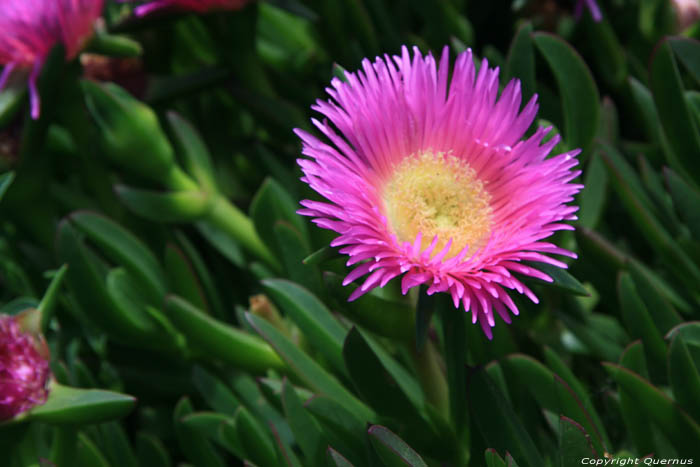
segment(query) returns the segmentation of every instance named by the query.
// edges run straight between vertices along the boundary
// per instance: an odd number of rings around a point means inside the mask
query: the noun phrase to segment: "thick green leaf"
[[[636,261],[631,261],[628,268],[635,285],[635,287],[646,307],[658,330],[663,334],[667,332],[673,327],[681,323],[682,319],[678,314],[671,303],[666,297],[663,292],[653,280],[643,272]]]
[[[670,169],[664,168],[664,175],[666,184],[673,200],[674,207],[689,229],[695,240],[700,241],[700,210],[696,207],[700,206],[700,192],[696,188],[685,182],[685,180]]]
[[[348,335],[344,343],[343,353],[351,379],[357,391],[370,406],[382,408],[382,414],[391,418],[404,421],[409,429],[415,434],[422,433],[418,438],[430,438],[431,429],[421,414],[422,407],[416,407],[394,378],[386,369],[367,341],[357,328],[353,328]]]
[[[186,337],[189,343],[210,357],[216,358],[236,367],[243,368],[253,372],[261,373],[269,369],[282,369],[284,365],[271,348],[258,338],[210,317],[181,298],[176,296],[168,296],[166,302],[166,309],[167,315],[173,323]]]
[[[202,191],[185,191],[163,192],[133,188],[123,185],[115,185],[115,191],[121,201],[133,212],[139,216],[154,222],[190,222],[200,219],[210,209],[212,200],[210,195]]]
[[[322,302],[314,295],[306,289],[290,281],[282,279],[267,279],[262,282],[266,291],[273,299],[296,324],[314,348],[318,352],[328,359],[334,369],[344,375],[348,375],[343,358],[343,343],[348,331],[341,325]]]
[[[261,424],[245,407],[241,406],[238,409],[234,417],[234,423],[238,437],[248,457],[259,465],[264,466],[273,466],[280,465],[278,460],[273,442],[269,434]]]
[[[323,263],[329,260],[341,258],[343,256],[339,254],[337,249],[327,246],[319,249],[309,255],[303,259],[303,263],[309,265],[318,265]]]
[[[233,264],[241,268],[245,268],[246,262],[241,247],[238,242],[225,232],[219,228],[207,222],[202,221],[195,224],[197,229],[202,236],[227,259]]]
[[[600,456],[593,447],[589,436],[581,425],[570,419],[562,415],[559,420],[559,458],[562,466],[572,466],[580,464],[583,459],[596,459]]]
[[[579,197],[581,208],[578,214],[580,225],[593,229],[598,225],[604,210],[607,196],[607,188],[608,184],[606,168],[601,159],[600,155],[596,151],[590,156],[585,174],[584,183],[585,188],[582,192]]]
[[[103,423],[97,427],[100,437],[100,445],[103,449],[109,460],[111,465],[115,465],[127,467],[138,467],[137,458],[132,448],[126,433],[122,425],[116,422]]]
[[[605,452],[612,450],[612,445],[606,431],[601,419],[594,406],[584,386],[574,374],[567,364],[550,348],[546,346],[544,350],[547,363],[554,373],[560,377],[570,388],[580,403],[585,413],[586,419],[582,421],[587,428],[591,430],[590,434],[596,441],[600,441]]]
[[[318,423],[305,409],[297,393],[289,382],[285,378],[282,388],[282,399],[286,418],[292,430],[296,441],[307,460],[313,465],[321,465],[325,456],[325,451],[328,443],[325,439],[322,429]]]
[[[614,88],[619,88],[625,80],[627,76],[627,58],[622,45],[616,35],[614,29],[605,15],[601,21],[586,21],[585,24],[588,30],[587,39],[591,47],[595,49],[593,56],[594,61],[597,66],[597,72],[603,79],[608,84]]]
[[[196,462],[198,466],[209,467],[223,467],[226,465],[210,441],[201,433],[183,423],[183,419],[193,412],[192,404],[188,398],[183,397],[176,406],[174,412],[174,421],[173,426],[178,446],[187,459],[192,462]]]
[[[277,221],[274,226],[274,231],[275,237],[282,250],[282,261],[286,269],[288,278],[319,294],[322,290],[321,282],[322,283],[320,271],[316,266],[308,265],[303,262],[310,252],[310,248],[308,243],[296,229],[289,223],[285,221]]]
[[[598,127],[600,97],[597,88],[590,71],[581,57],[570,45],[555,36],[544,33],[536,33],[532,36],[537,47],[544,56],[557,80],[564,110],[565,138],[568,148],[582,148],[585,154],[592,142]]]
[[[346,301],[348,297],[358,286],[350,283],[347,287],[342,287],[342,279],[335,274],[327,272],[324,277],[331,296],[337,297],[338,301],[342,301],[339,306],[340,310],[356,323],[379,335],[396,339],[406,342],[412,341],[415,337],[415,308],[409,304],[380,297],[372,293],[368,293],[351,302]]]
[[[673,392],[674,398],[696,421],[700,421],[700,374],[684,340],[682,335],[678,334],[672,339],[668,356],[668,365],[669,379]]]
[[[215,192],[217,188],[216,179],[209,152],[197,131],[190,123],[175,112],[167,112],[167,118],[173,131],[175,146],[177,151],[182,158],[185,170],[195,178],[206,192]]]
[[[40,313],[41,319],[41,329],[43,333],[46,333],[58,298],[61,285],[64,277],[68,268],[67,264],[63,264],[53,275],[51,282],[48,287],[37,308]]]
[[[354,465],[350,462],[338,452],[332,448],[333,447],[328,446],[327,453],[327,458],[330,465],[337,467],[354,467]]]
[[[192,373],[192,379],[194,384],[207,404],[213,409],[220,413],[232,416],[240,405],[239,401],[230,389],[218,378],[208,372],[203,368],[199,366],[195,366]]]
[[[536,90],[535,73],[535,62],[534,49],[532,36],[533,26],[528,22],[524,22],[518,30],[511,43],[505,65],[504,70],[504,80],[508,81],[513,78],[520,79],[521,83],[522,95],[525,100],[529,100]]]
[[[698,40],[679,37],[671,37],[668,41],[676,55],[694,77],[698,84],[700,84],[700,43]]]
[[[348,392],[337,380],[291,342],[269,323],[260,318],[246,312],[246,318],[259,334],[274,348],[277,353],[306,385],[315,391],[333,398],[366,422],[371,421],[375,418],[373,411]]]
[[[153,325],[140,310],[131,310],[127,313],[120,309],[107,292],[104,281],[106,277],[106,266],[84,245],[83,238],[69,222],[63,220],[58,227],[56,248],[58,253],[59,260],[69,265],[69,269],[67,273],[67,284],[75,296],[82,309],[90,311],[89,319],[98,325],[111,336],[124,343],[128,343],[147,339]]]
[[[688,176],[700,185],[700,134],[685,100],[682,81],[668,40],[664,40],[656,49],[650,63],[650,78],[651,88],[662,128],[671,151],[669,155],[669,164],[678,172]]]
[[[123,417],[132,410],[136,402],[134,397],[110,391],[94,389],[81,389],[64,386],[55,382],[51,384],[49,396],[45,404],[36,407],[27,415],[27,419],[37,421],[54,424],[69,424],[73,425],[101,423]]]
[[[534,467],[544,466],[544,461],[526,429],[520,422],[512,407],[488,375],[484,369],[476,369],[469,377],[467,390],[472,415],[487,444],[502,452],[509,450],[519,465]]]
[[[296,213],[298,206],[292,198],[277,181],[271,178],[267,178],[259,189],[250,205],[250,216],[256,230],[266,245],[277,246],[276,252],[279,257],[283,254],[274,234],[274,226],[276,222],[281,220],[289,222],[301,235],[308,242],[308,230],[305,222]]]
[[[78,467],[109,467],[109,463],[105,457],[100,451],[93,441],[82,432],[78,434],[78,442],[76,448],[76,457],[75,462]],[[161,467],[159,464],[148,464],[157,467]]]
[[[644,302],[640,299],[629,273],[623,271],[618,278],[618,294],[622,316],[633,338],[640,338],[644,345],[645,354],[649,363],[652,380],[661,381],[666,381],[666,347],[661,333],[655,325],[648,312]]]
[[[136,237],[120,225],[105,217],[95,213],[84,211],[71,214],[69,218],[72,224],[98,246],[114,261],[122,265],[142,280],[154,298],[162,298],[165,294],[167,289],[165,275],[156,259],[147,247]]]
[[[485,458],[487,467],[508,467],[506,463],[499,455],[495,449],[490,448],[485,451]]]
[[[536,283],[561,289],[576,295],[583,296],[590,296],[589,291],[574,277],[564,269],[546,263],[525,261],[524,263],[543,272],[552,278],[553,282],[549,282],[537,280],[532,280]]]
[[[139,465],[153,467],[170,467],[172,463],[169,452],[158,437],[145,433],[138,433],[136,436],[136,448]]]
[[[1,200],[11,184],[14,179],[14,172],[10,171],[0,175],[0,200]]]
[[[305,402],[304,406],[315,418],[321,424],[324,435],[328,440],[329,444],[333,446],[354,463],[360,465],[367,465],[368,447],[366,441],[366,432],[367,422],[363,422],[355,413],[348,410],[345,406],[326,396],[315,396]]]
[[[427,467],[427,465],[416,451],[415,451],[404,441],[386,427],[378,425],[373,425],[368,430],[370,440],[375,449],[386,466],[391,467],[395,466],[400,467],[404,467],[407,465],[414,467]]]
[[[652,423],[648,416],[644,411],[640,411],[635,399],[625,391],[621,391],[619,395],[620,397],[620,405],[623,419],[632,441],[637,449],[637,454],[644,455],[656,451],[654,436],[652,430]],[[642,342],[638,340],[627,346],[620,360],[620,365],[644,377],[648,377]]]
[[[621,389],[630,395],[637,405],[637,410],[642,410],[646,412],[677,450],[681,456],[695,457],[700,456],[700,426],[695,422],[676,404],[665,394],[635,373],[612,363],[603,363],[605,368],[615,381],[620,385]]]
[[[196,307],[205,311],[208,311],[207,303],[202,286],[190,263],[185,255],[178,247],[172,244],[168,244],[165,250],[164,263],[164,267],[168,281],[170,291],[182,297],[191,303]]]

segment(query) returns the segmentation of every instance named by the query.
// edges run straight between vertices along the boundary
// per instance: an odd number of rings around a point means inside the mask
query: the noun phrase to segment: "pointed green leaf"
[[[700,374],[696,365],[689,352],[688,347],[685,343],[682,335],[676,335],[671,342],[668,357],[668,365],[669,379],[673,392],[674,398],[678,404],[686,410],[695,420],[700,421]]]
[[[185,170],[195,178],[206,192],[215,192],[217,188],[216,180],[213,169],[209,152],[197,131],[190,123],[181,116],[175,112],[172,111],[167,113],[167,118],[175,137],[174,140],[177,152],[182,156],[183,163]]]
[[[54,424],[91,424],[104,422],[120,418],[128,414],[134,407],[136,400],[131,396],[109,391],[94,389],[81,389],[64,386],[54,382],[50,388],[49,397],[45,404],[36,407],[27,415],[27,419]]]
[[[700,204],[700,192],[696,188],[685,182],[685,180],[670,169],[664,168],[664,175],[666,184],[673,200],[674,207],[678,213],[690,230],[693,237],[700,242],[700,212],[697,208]]]
[[[467,388],[471,411],[475,421],[488,445],[494,446],[498,450],[504,452],[508,450],[512,452],[515,459],[520,465],[534,467],[544,466],[544,461],[527,431],[504,396],[483,369],[476,369],[469,377]]]
[[[598,127],[600,97],[597,88],[590,71],[581,57],[570,45],[557,37],[546,33],[534,33],[533,38],[538,50],[543,54],[557,81],[564,111],[565,139],[568,148],[581,148],[586,153],[594,137]]]
[[[238,437],[248,457],[257,464],[263,466],[272,466],[281,465],[278,461],[273,442],[269,434],[261,424],[245,407],[241,406],[238,409],[234,417],[234,423]]]
[[[207,303],[202,286],[194,271],[192,266],[184,254],[176,245],[170,243],[166,246],[164,258],[164,268],[168,280],[169,290],[185,299],[191,303],[196,307],[205,311],[208,311]]]
[[[100,451],[93,441],[81,431],[78,435],[78,443],[76,449],[76,457],[75,462],[78,467],[109,467],[109,463],[105,457]],[[157,467],[161,467],[157,464],[148,464]]]
[[[594,229],[599,222],[603,212],[607,196],[607,190],[608,184],[606,167],[597,151],[590,156],[585,173],[584,185],[586,189],[582,191],[579,197],[581,208],[578,214],[579,218],[579,224],[589,228]]]
[[[14,179],[14,172],[10,171],[0,175],[0,200],[1,200],[11,184]]]
[[[350,462],[338,452],[332,448],[333,447],[328,446],[327,451],[327,456],[329,464],[337,467],[354,467],[354,465]]]
[[[416,451],[415,451],[404,441],[386,427],[378,425],[373,425],[367,430],[372,444],[382,460],[388,467],[405,467],[406,465],[414,467],[427,467],[427,465]]]
[[[292,225],[285,221],[277,221],[274,226],[274,231],[275,237],[282,251],[282,261],[290,279],[317,293],[322,292],[321,283],[321,275],[319,269],[315,266],[304,264],[303,260],[308,256],[310,249],[307,242],[297,230]]]
[[[562,415],[559,420],[559,437],[560,441],[559,454],[559,458],[562,466],[571,466],[580,464],[583,459],[598,459],[599,455],[593,447],[589,436],[581,425],[570,419]]]
[[[136,448],[139,465],[153,467],[170,467],[172,463],[169,452],[158,437],[145,433],[138,433],[136,436]]]
[[[262,319],[246,312],[246,318],[259,334],[274,348],[277,353],[306,385],[320,394],[324,394],[332,397],[365,421],[372,421],[375,417],[373,411],[348,392],[337,380],[291,342],[269,323]]]
[[[692,177],[696,184],[700,183],[700,134],[684,98],[684,91],[681,77],[668,40],[664,40],[658,45],[650,62],[650,78],[651,88],[662,128],[671,151],[669,155],[669,163],[677,172]]]
[[[68,268],[67,264],[63,264],[53,275],[52,279],[37,309],[38,309],[41,315],[41,329],[43,333],[46,333],[58,298],[58,295],[63,279]]]
[[[334,369],[342,374],[347,376],[347,371],[343,357],[343,343],[348,331],[340,324],[325,305],[314,295],[306,289],[290,281],[282,279],[268,279],[261,282],[266,291],[293,321],[298,326],[315,350],[329,359]]]
[[[669,42],[676,55],[693,76],[698,84],[700,84],[700,41],[694,39],[677,37],[669,38]]]
[[[223,467],[226,465],[223,460],[210,441],[202,434],[184,424],[182,420],[193,412],[192,404],[187,397],[183,397],[178,403],[175,408],[173,426],[178,447],[188,460],[202,466],[209,467]]]
[[[232,416],[240,405],[240,402],[230,389],[218,378],[208,372],[200,366],[195,366],[192,372],[192,379],[194,384],[207,404],[213,409],[220,413]]]
[[[612,363],[603,363],[604,367],[616,382],[620,385],[621,389],[630,395],[637,405],[637,410],[644,410],[665,435],[681,456],[695,457],[700,456],[700,426],[689,417],[684,411],[659,389],[653,386],[635,373]]]
[[[305,457],[312,465],[321,465],[325,456],[325,450],[328,443],[325,438],[320,426],[316,420],[307,412],[292,385],[285,378],[282,388],[282,398],[285,416],[291,428],[295,438]]]
[[[659,330],[654,324],[644,303],[638,295],[629,273],[623,272],[618,277],[618,294],[623,318],[633,338],[640,338],[644,344],[644,348],[650,368],[652,380],[666,381],[666,346]]]
[[[644,455],[649,452],[656,452],[655,443],[651,420],[645,411],[640,411],[638,405],[633,397],[625,391],[620,391],[620,405],[623,419],[632,441],[637,449],[637,454]],[[642,342],[638,340],[628,346],[625,350],[620,360],[620,365],[644,377],[648,377]]]
[[[163,298],[167,289],[164,274],[156,259],[148,248],[137,238],[118,224],[107,218],[98,214],[85,211],[72,213],[69,218],[72,224],[98,246],[114,261],[124,266],[143,281],[156,297]]]
[[[499,455],[495,449],[490,448],[485,451],[485,458],[487,467],[507,467],[506,463]]]
[[[590,296],[589,291],[574,277],[564,269],[548,264],[540,262],[531,262],[527,261],[523,263],[529,265],[546,274],[552,278],[553,282],[549,282],[537,280],[532,280],[536,283],[561,289],[579,296]]]
[[[519,28],[510,45],[504,69],[504,80],[508,81],[513,78],[520,79],[523,99],[528,100],[533,96],[536,90],[535,73],[535,59],[532,35],[533,27],[529,22],[525,22]]]

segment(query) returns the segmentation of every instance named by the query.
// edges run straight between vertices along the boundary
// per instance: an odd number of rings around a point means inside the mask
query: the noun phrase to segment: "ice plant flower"
[[[47,387],[50,375],[49,365],[47,357],[48,353],[45,342],[37,339],[31,334],[22,331],[18,320],[15,316],[0,315],[0,421],[8,420],[32,408],[45,402],[48,395]]]
[[[576,257],[573,253],[542,240],[559,230],[574,230],[562,221],[574,220],[577,207],[566,205],[583,186],[569,182],[581,173],[573,170],[579,149],[548,158],[559,137],[543,142],[550,128],[539,128],[530,138],[522,139],[538,111],[535,95],[520,112],[521,92],[517,78],[506,85],[498,99],[498,69],[490,69],[485,58],[477,74],[470,49],[458,56],[450,79],[449,50],[445,47],[438,65],[432,55],[423,56],[416,48],[412,57],[405,46],[400,56],[364,60],[360,71],[346,74],[346,83],[335,77],[327,91],[333,100],[318,100],[312,108],[327,117],[330,121],[311,120],[329,141],[324,141],[302,130],[295,130],[303,143],[302,153],[311,159],[298,159],[306,183],[328,201],[303,200],[300,214],[310,216],[317,225],[340,234],[330,243],[349,257],[348,266],[356,266],[344,279],[344,285],[370,274],[350,296],[351,300],[401,275],[402,292],[425,283],[428,293],[449,292],[456,307],[462,306],[490,339],[496,313],[509,324],[509,311],[517,315],[518,309],[506,290],[513,289],[537,303],[537,297],[513,273],[551,281],[550,277],[523,261],[541,262],[565,268],[567,264],[546,255],[555,254]]]
[[[0,65],[4,66],[0,79],[0,90],[6,85],[11,74],[18,72],[29,73],[29,83],[31,114],[34,119],[38,118],[40,111],[40,103],[36,83],[42,66],[51,49],[60,42],[65,46],[67,59],[72,59],[78,54],[86,40],[92,35],[94,22],[102,12],[103,0],[3,0],[0,4]]]
[[[577,19],[581,17],[583,13],[583,8],[588,8],[595,22],[600,22],[602,19],[602,13],[596,1],[597,0],[578,0],[575,7],[574,14]]]
[[[134,13],[138,16],[143,16],[158,10],[167,9],[174,9],[186,11],[191,11],[201,13],[214,10],[237,10],[242,8],[251,0],[155,0],[146,3],[135,8]]]

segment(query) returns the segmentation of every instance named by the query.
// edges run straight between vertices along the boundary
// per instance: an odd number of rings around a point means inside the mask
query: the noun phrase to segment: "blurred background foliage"
[[[603,0],[604,20],[596,24],[587,12],[575,22],[572,2],[547,0],[434,0],[272,0],[253,2],[241,11],[204,14],[170,13],[136,20],[125,3],[108,3],[99,32],[76,62],[63,63],[61,50],[51,55],[41,76],[42,117],[34,122],[28,117],[25,86],[17,83],[0,92],[0,229],[1,313],[15,314],[28,308],[39,308],[52,355],[52,367],[57,383],[47,404],[0,428],[3,461],[12,466],[38,465],[103,466],[235,465],[284,466],[410,465],[571,466],[586,458],[621,456],[700,459],[700,61],[699,24],[680,31],[672,3],[665,0]],[[355,286],[340,287],[345,263],[328,244],[332,236],[295,215],[299,200],[315,196],[299,180],[300,145],[291,128],[310,129],[311,106],[334,76],[359,68],[363,57],[398,53],[404,43],[436,54],[447,44],[453,56],[468,47],[501,71],[502,84],[514,76],[522,80],[524,99],[539,94],[538,125],[553,125],[564,138],[555,152],[580,147],[585,188],[577,200],[581,209],[576,231],[558,234],[556,241],[579,254],[567,272],[551,270],[555,284],[530,281],[542,301],[537,306],[514,296],[522,312],[510,326],[498,322],[491,342],[443,297],[404,296],[391,284],[349,304],[345,300]]]

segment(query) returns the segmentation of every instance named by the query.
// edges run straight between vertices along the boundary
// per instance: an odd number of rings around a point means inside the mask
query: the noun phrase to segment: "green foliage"
[[[135,19],[129,3],[107,1],[103,20],[81,58],[67,62],[60,45],[46,58],[38,85],[43,109],[38,120],[27,118],[27,87],[14,75],[0,94],[0,313],[20,316],[26,327],[45,336],[53,375],[48,401],[0,425],[0,464],[18,467],[39,465],[76,466],[406,466],[568,467],[592,460],[647,456],[700,460],[700,67],[699,22],[680,33],[669,0],[599,0],[605,19],[572,18],[571,2],[434,0],[258,0],[239,10],[197,14],[178,10]],[[553,152],[580,150],[583,190],[572,203],[581,207],[575,233],[563,231],[546,240],[576,253],[577,259],[563,258],[567,270],[532,260],[525,263],[545,273],[552,281],[522,278],[541,300],[535,305],[512,293],[520,313],[509,326],[497,318],[492,341],[444,294],[400,293],[400,277],[348,303],[358,284],[343,285],[348,257],[329,245],[333,237],[298,214],[301,199],[316,199],[299,177],[300,144],[292,129],[314,132],[310,109],[334,77],[345,82],[367,57],[400,54],[403,43],[439,57],[446,44],[452,57],[471,46],[478,67],[484,58],[502,68],[499,87],[519,78],[523,104],[537,93],[540,109],[527,135],[546,125],[560,140]]]

